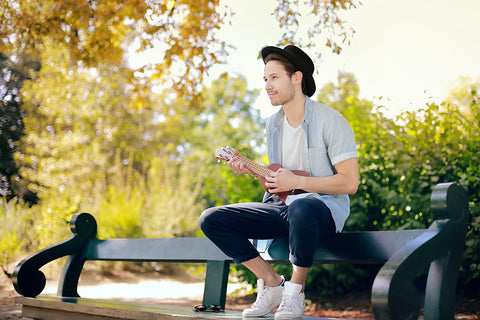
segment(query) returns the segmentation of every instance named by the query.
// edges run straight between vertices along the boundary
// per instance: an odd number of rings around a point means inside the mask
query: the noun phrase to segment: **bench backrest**
[[[82,258],[86,260],[140,261],[198,262],[206,262],[210,260],[223,260],[231,262],[233,260],[221,252],[208,238],[155,238],[153,239],[110,239],[106,240],[90,239],[87,244],[82,254]],[[318,263],[382,263],[386,261],[399,249],[409,242],[423,234],[427,236],[434,231],[423,229],[416,230],[380,231],[351,232],[339,233],[318,245],[314,260]],[[286,238],[272,240],[253,240],[252,242],[265,260],[282,264],[288,262],[288,242]]]
[[[231,261],[231,259],[218,249],[211,241],[206,238],[155,238],[151,239],[111,239],[105,240],[93,239],[89,240],[82,254],[82,258],[86,260],[105,260],[128,261],[158,261],[181,262],[206,262],[210,260],[222,260]]]
[[[319,244],[315,253],[314,260],[317,263],[345,263],[368,264],[380,264],[385,262],[396,252],[402,247],[414,239],[422,235],[426,237],[432,236],[437,232],[426,229],[419,229],[415,230],[379,231],[349,232],[339,233]],[[272,262],[288,262],[289,257],[288,242],[287,238],[272,240],[257,240],[257,247],[266,252],[261,253],[263,258]]]

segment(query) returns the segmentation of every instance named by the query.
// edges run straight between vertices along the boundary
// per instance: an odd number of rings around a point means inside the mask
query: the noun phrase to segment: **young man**
[[[278,306],[274,319],[288,319],[301,317],[305,307],[304,287],[308,271],[313,263],[313,256],[318,242],[342,230],[345,221],[349,214],[349,194],[354,194],[357,190],[359,182],[358,162],[355,141],[351,127],[341,114],[327,106],[310,100],[316,88],[313,77],[314,65],[308,55],[296,46],[289,45],[283,49],[269,46],[262,49],[262,57],[265,64],[264,73],[265,87],[272,104],[283,107],[267,120],[266,130],[269,162],[284,166],[266,178],[266,192],[263,202],[236,204],[206,209],[200,217],[199,224],[205,235],[237,263],[243,264],[257,276],[257,299],[251,307],[243,311],[243,317],[256,317],[265,315]],[[273,268],[260,256],[248,239],[272,239],[288,236],[293,275],[289,281],[275,272]],[[240,157],[234,156],[228,163],[236,174],[253,174],[245,165]],[[284,204],[275,193],[302,189],[305,193],[289,195]],[[310,176],[295,175],[291,170],[305,170]]]

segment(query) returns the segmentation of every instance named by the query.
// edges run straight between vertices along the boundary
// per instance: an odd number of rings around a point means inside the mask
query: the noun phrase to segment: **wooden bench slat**
[[[216,313],[210,312],[196,312],[190,307],[155,304],[145,304],[97,299],[81,298],[53,297],[42,296],[35,298],[30,298],[17,296],[14,301],[23,305],[23,317],[29,317],[33,319],[77,320],[87,320],[134,319],[142,320],[147,319],[151,320],[180,319],[220,319],[243,320],[241,311],[232,311],[228,310]],[[302,320],[327,320],[326,318],[310,317],[303,317]],[[270,314],[264,317],[250,318],[248,319],[257,320],[274,317]]]

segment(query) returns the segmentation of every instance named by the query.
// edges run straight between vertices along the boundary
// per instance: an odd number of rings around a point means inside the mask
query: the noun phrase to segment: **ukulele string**
[[[265,177],[269,175],[273,170],[270,169],[266,167],[256,163],[241,155],[238,155],[240,158],[246,162],[246,167],[251,170],[255,173],[261,175],[259,176]]]

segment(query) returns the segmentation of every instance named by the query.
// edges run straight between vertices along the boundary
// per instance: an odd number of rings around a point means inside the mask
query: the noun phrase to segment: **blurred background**
[[[118,1],[2,0],[0,11],[0,259],[4,274],[11,275],[11,265],[24,256],[69,237],[68,223],[74,212],[92,212],[99,224],[99,238],[202,236],[196,221],[206,207],[229,203],[262,200],[263,188],[249,176],[235,176],[226,165],[216,163],[215,148],[229,144],[254,161],[267,163],[264,130],[265,118],[275,111],[263,94],[263,63],[258,55],[263,46],[293,43],[305,49],[316,62],[317,93],[312,98],[339,110],[352,124],[358,148],[361,177],[359,192],[351,197],[352,208],[346,231],[425,228],[433,221],[429,198],[435,183],[456,182],[468,190],[472,218],[458,286],[460,295],[479,298],[480,279],[480,187],[479,154],[480,46],[479,21],[473,16],[480,8],[477,1],[370,1],[366,4],[356,0],[326,1],[234,1],[134,0]],[[311,287],[323,293],[336,294],[368,289],[376,270],[368,266],[315,266],[309,278]],[[250,274],[237,267],[238,281],[254,281]],[[145,267],[160,271],[165,269],[153,264]]]

